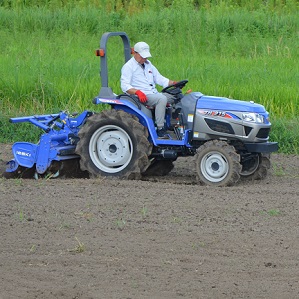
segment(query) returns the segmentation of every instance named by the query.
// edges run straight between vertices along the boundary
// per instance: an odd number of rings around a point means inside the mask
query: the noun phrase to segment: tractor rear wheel
[[[205,143],[197,149],[196,160],[197,179],[204,185],[226,186],[230,186],[235,184],[239,181],[240,177],[240,172],[242,167],[240,163],[240,155],[236,152],[235,148],[224,141],[216,140],[212,140]]]
[[[99,114],[95,114],[88,118],[86,122],[80,130],[78,135],[80,139],[77,145],[76,152],[80,157],[80,168],[89,172],[93,176],[99,176],[114,177],[130,179],[140,179],[141,173],[146,170],[150,163],[148,157],[152,151],[152,146],[148,140],[148,129],[141,125],[136,117],[123,111],[111,109],[103,111]]]

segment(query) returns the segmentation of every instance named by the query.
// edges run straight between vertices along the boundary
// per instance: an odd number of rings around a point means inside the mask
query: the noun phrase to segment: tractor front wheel
[[[123,111],[113,109],[104,111],[99,114],[95,114],[88,118],[86,122],[80,130],[78,135],[80,139],[77,145],[76,152],[80,157],[80,168],[89,172],[93,176],[99,176],[114,177],[130,179],[140,179],[141,173],[146,170],[150,163],[148,157],[151,152],[152,146],[148,140],[148,130],[142,125],[141,125],[136,117]]]
[[[212,140],[207,142],[201,146],[197,149],[196,160],[197,179],[204,185],[226,186],[230,186],[236,184],[240,178],[240,172],[242,168],[240,161],[240,155],[236,152],[235,148],[224,141],[216,140]]]
[[[242,170],[240,174],[242,179],[251,180],[262,180],[266,178],[271,165],[270,160],[270,154],[268,153],[259,153],[254,156],[249,160],[243,163],[242,166]]]

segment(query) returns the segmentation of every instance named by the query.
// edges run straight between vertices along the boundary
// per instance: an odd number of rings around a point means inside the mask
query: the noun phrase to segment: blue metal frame
[[[39,143],[35,144],[27,142],[17,142],[13,144],[12,149],[14,160],[8,162],[7,169],[8,172],[13,172],[20,166],[31,168],[36,164],[36,169],[37,173],[42,174],[46,172],[52,161],[61,161],[70,159],[79,158],[79,156],[74,153],[76,145],[72,144],[72,138],[77,138],[78,134],[79,128],[82,125],[86,118],[91,112],[85,111],[76,117],[71,116],[65,112],[61,112],[58,114],[40,115],[12,118],[11,117],[10,122],[15,123],[30,122],[46,132],[41,135]],[[68,154],[63,154],[64,151]]]
[[[146,127],[147,127],[149,132],[150,140],[155,146],[163,146],[167,145],[172,146],[182,146],[191,147],[188,141],[189,139],[189,134],[192,130],[186,130],[183,140],[163,139],[159,139],[155,128],[153,120],[150,118],[140,110],[135,105],[130,102],[126,100],[116,99],[109,99],[98,97],[94,98],[94,104],[110,104],[114,109],[118,110],[122,110],[138,117],[140,123]]]

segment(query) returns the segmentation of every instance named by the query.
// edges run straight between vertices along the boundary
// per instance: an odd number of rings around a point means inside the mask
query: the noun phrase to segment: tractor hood
[[[266,111],[263,105],[257,104],[251,101],[250,102],[230,99],[222,97],[208,96],[203,95],[198,99],[197,103],[196,108],[207,109],[215,110],[215,109],[219,110],[228,111],[251,112],[258,113],[265,113]]]

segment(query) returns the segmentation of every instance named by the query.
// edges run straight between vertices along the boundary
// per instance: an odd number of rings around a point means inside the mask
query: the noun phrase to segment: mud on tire
[[[146,170],[150,163],[148,158],[152,149],[152,145],[148,140],[148,129],[139,123],[138,118],[124,111],[114,110],[107,110],[89,117],[79,132],[79,141],[77,145],[76,152],[80,157],[80,168],[89,172],[93,176],[99,176],[114,177],[130,179],[140,179],[141,173]]]
[[[240,155],[236,152],[235,148],[224,141],[216,140],[212,140],[205,143],[197,149],[196,160],[196,164],[197,178],[201,184],[205,185],[226,186],[231,186],[235,184],[239,181],[240,177],[240,172],[242,167],[240,163]]]
[[[271,166],[270,158],[270,154],[268,153],[261,153],[256,155],[256,157],[252,163],[254,166],[253,171],[243,171],[243,168],[241,173],[240,173],[242,181],[249,180],[262,180],[266,178],[269,170]]]

